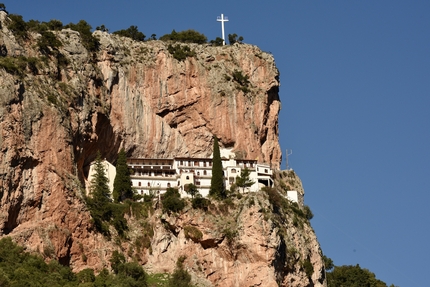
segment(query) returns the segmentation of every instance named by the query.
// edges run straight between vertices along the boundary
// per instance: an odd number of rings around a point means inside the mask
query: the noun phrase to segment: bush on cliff
[[[180,195],[177,189],[172,188],[168,188],[164,194],[162,196],[161,203],[162,201],[163,208],[163,212],[178,212],[182,210],[185,206],[185,202],[184,199],[181,199]]]
[[[93,36],[91,31],[92,27],[84,20],[80,20],[79,22],[75,24],[73,23],[69,23],[69,24],[65,26],[65,28],[69,28],[78,32],[79,32],[81,37],[82,43],[87,50],[91,52],[94,52],[98,50],[100,45],[98,39]]]
[[[112,287],[120,286],[124,287],[141,286],[148,286],[146,274],[141,266],[134,262],[126,262],[117,254],[112,257],[118,259],[113,266],[116,275],[110,274],[105,268],[96,276],[93,270],[88,268],[83,270],[76,274],[71,271],[69,267],[60,265],[57,261],[53,260],[47,264],[41,256],[24,252],[24,248],[12,242],[11,237],[5,237],[0,240],[0,286],[44,286],[59,287],[66,286],[70,287],[81,286],[97,286]]]
[[[207,42],[207,37],[203,34],[191,29],[183,31],[177,32],[174,29],[170,34],[166,34],[160,37],[159,40],[166,41],[170,41],[186,43],[193,43],[202,44]]]
[[[133,25],[128,28],[124,30],[124,29],[117,31],[113,32],[113,34],[114,34],[125,37],[131,38],[132,40],[139,41],[144,41],[145,37],[145,35],[141,32],[139,31],[137,26],[136,26]]]

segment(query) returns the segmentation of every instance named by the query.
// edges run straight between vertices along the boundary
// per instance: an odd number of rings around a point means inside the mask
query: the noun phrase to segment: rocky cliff
[[[128,156],[164,158],[178,156],[208,157],[212,153],[212,136],[218,136],[222,147],[231,149],[239,157],[257,159],[278,168],[282,157],[278,141],[279,75],[272,56],[251,45],[240,44],[220,47],[206,45],[186,44],[195,53],[184,60],[176,60],[168,50],[168,44],[160,41],[135,42],[130,39],[98,31],[94,33],[100,44],[98,50],[90,53],[78,31],[67,29],[52,32],[60,44],[42,49],[44,37],[40,33],[29,32],[24,36],[8,28],[10,21],[5,12],[0,11],[0,126],[0,201],[0,235],[11,236],[30,250],[39,252],[48,258],[54,258],[78,271],[89,266],[98,270],[109,265],[108,261],[113,250],[131,250],[129,258],[136,257],[150,270],[158,272],[171,272],[178,255],[184,251],[188,255],[186,263],[196,281],[204,285],[239,286],[322,286],[325,272],[322,266],[319,246],[311,227],[305,222],[299,230],[288,217],[278,226],[262,210],[272,211],[272,204],[264,193],[251,195],[246,200],[253,199],[254,205],[240,201],[233,203],[244,206],[228,219],[235,226],[236,248],[231,250],[222,229],[211,234],[212,225],[219,224],[216,213],[206,214],[189,209],[177,217],[164,217],[158,209],[152,210],[145,226],[151,230],[150,244],[137,252],[133,247],[137,241],[120,243],[106,239],[95,231],[83,198],[89,166],[98,149],[107,160],[114,162],[120,148],[125,148]],[[185,226],[193,226],[202,231],[202,239],[185,238]],[[144,232],[130,215],[130,225],[136,225],[129,237],[136,239]],[[313,272],[306,274],[303,261],[313,263]],[[295,258],[292,265],[286,262],[290,255]]]

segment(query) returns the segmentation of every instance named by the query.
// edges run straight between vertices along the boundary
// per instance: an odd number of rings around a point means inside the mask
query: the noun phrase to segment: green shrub
[[[37,40],[37,45],[42,54],[48,55],[52,53],[51,50],[52,49],[56,50],[57,48],[62,46],[62,44],[52,32],[48,31],[45,31],[41,33],[41,37]]]
[[[170,41],[186,43],[193,43],[202,44],[207,42],[207,40],[206,36],[194,30],[190,29],[191,30],[180,31],[182,32],[177,32],[174,30],[169,34],[163,35],[162,37],[158,38],[163,41]]]
[[[314,269],[312,264],[309,259],[307,259],[303,261],[302,264],[303,267],[305,272],[308,277],[311,277],[314,272]]]
[[[186,239],[190,239],[196,242],[197,241],[201,240],[203,238],[203,234],[198,228],[189,225],[184,227],[184,231],[185,237]]]
[[[172,188],[168,188],[165,194],[163,194],[162,198],[163,212],[178,212],[182,210],[185,206],[185,202],[184,200],[180,198],[180,195],[177,189]]]
[[[10,21],[7,27],[17,38],[22,40],[28,38],[28,26],[21,15],[11,14],[7,17],[9,17]]]
[[[25,70],[27,66],[27,58],[22,56],[16,58],[12,57],[1,57],[0,60],[0,68],[1,68],[5,69],[8,73],[22,77],[23,75],[24,77]]]
[[[225,238],[226,238],[228,243],[231,244],[233,243],[235,238],[238,236],[238,232],[237,230],[233,230],[228,227],[227,227],[221,232],[223,233]]]
[[[178,45],[173,45],[169,44],[168,49],[169,52],[176,60],[181,61],[185,60],[188,57],[193,57],[197,54],[195,52],[190,49],[191,48],[185,45],[181,45],[177,44]]]
[[[145,35],[141,32],[139,31],[137,26],[133,26],[133,25],[129,27],[129,28],[113,32],[113,34],[114,34],[125,37],[131,38],[132,40],[139,41],[144,41],[145,37]]]
[[[218,37],[214,40],[211,40],[210,43],[214,46],[223,46],[224,42],[222,38]]]
[[[202,197],[200,196],[198,196],[192,199],[192,207],[195,209],[201,209],[207,211],[210,204],[210,200]]]
[[[170,278],[168,282],[167,287],[194,287],[191,283],[191,276],[184,268],[183,264],[186,258],[185,256],[180,256],[177,261],[176,266],[176,268],[174,272]]]
[[[84,20],[80,20],[79,22],[75,24],[73,23],[69,23],[69,24],[65,26],[65,28],[69,28],[78,32],[79,32],[81,37],[82,43],[86,49],[92,52],[98,51],[100,44],[98,40],[98,39],[93,36],[91,31],[92,27]]]

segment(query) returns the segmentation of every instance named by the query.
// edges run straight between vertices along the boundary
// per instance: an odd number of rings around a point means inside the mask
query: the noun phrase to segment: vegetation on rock
[[[327,279],[328,287],[336,287],[340,286],[345,287],[387,287],[386,283],[376,278],[375,274],[370,271],[366,269],[362,268],[358,265],[352,266],[353,265],[334,266],[334,268],[331,272],[327,272]],[[392,284],[388,287],[397,287]]]
[[[127,157],[124,149],[122,148],[119,153],[116,165],[116,175],[114,180],[113,189],[113,198],[115,202],[121,202],[127,199],[132,199],[134,194],[133,192],[131,179],[130,176],[130,172],[129,168],[127,164]]]
[[[223,199],[227,197],[224,184],[224,177],[221,158],[220,153],[219,145],[217,137],[214,137],[213,150],[212,168],[212,172],[211,185],[209,193],[210,196],[216,199]]]
[[[163,194],[162,198],[163,212],[178,212],[182,210],[185,206],[185,200],[180,198],[181,197],[177,189],[171,188],[167,188],[166,192]]]
[[[183,61],[188,57],[192,57],[196,55],[196,53],[190,49],[190,47],[185,45],[181,45],[177,44],[178,45],[173,45],[169,44],[168,46],[168,50],[171,55],[177,60],[179,61]]]
[[[186,258],[185,256],[180,256],[182,257],[179,257],[176,264],[176,268],[174,272],[168,282],[167,286],[170,287],[191,287],[195,286],[191,284],[191,276],[184,268],[183,264]]]
[[[65,28],[69,28],[78,32],[79,32],[82,40],[82,43],[87,50],[91,52],[94,52],[98,50],[100,45],[98,39],[93,36],[91,31],[92,27],[84,20],[80,20],[79,22],[75,24],[73,23],[69,23],[69,24],[65,26]]]
[[[127,223],[124,217],[125,207],[126,206],[117,204],[111,202],[111,196],[109,188],[107,184],[108,180],[106,176],[105,171],[101,157],[100,152],[98,152],[95,162],[95,173],[91,181],[90,194],[86,197],[87,205],[90,211],[96,230],[100,232],[106,236],[110,236],[109,224],[112,224],[115,228],[120,236],[124,236],[128,228]]]
[[[169,41],[187,43],[193,43],[202,44],[207,42],[207,37],[204,35],[194,30],[190,29],[191,30],[180,31],[182,32],[176,32],[174,29],[170,34],[166,34],[160,37],[159,40],[165,41]]]
[[[25,252],[24,248],[13,243],[10,237],[5,237],[0,240],[0,286],[45,286],[56,287],[69,286],[67,287],[82,286],[94,287],[98,286],[111,287],[121,286],[125,287],[140,286],[148,286],[145,272],[141,266],[134,262],[125,262],[119,254],[114,254],[115,275],[109,273],[105,268],[96,276],[93,270],[88,268],[83,270],[78,273],[73,273],[69,267],[60,265],[57,261],[53,260],[47,264],[42,257]]]
[[[132,40],[139,41],[144,41],[145,37],[145,35],[141,32],[139,31],[137,26],[136,26],[133,25],[128,28],[124,30],[124,29],[117,31],[113,32],[113,34],[116,34],[120,36],[131,38]],[[100,29],[101,31],[101,28]]]
[[[242,36],[238,36],[238,35],[234,33],[235,34],[228,34],[228,38],[230,45],[233,45],[235,43],[242,43],[244,39]]]

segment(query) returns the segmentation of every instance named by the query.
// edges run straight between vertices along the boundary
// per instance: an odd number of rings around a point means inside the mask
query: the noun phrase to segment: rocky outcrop
[[[189,208],[177,216],[168,216],[158,211],[151,218],[151,222],[154,232],[151,253],[147,252],[144,259],[146,269],[154,273],[173,272],[178,258],[185,256],[184,266],[193,276],[193,281],[203,286],[325,286],[325,271],[321,256],[321,251],[315,235],[307,220],[301,216],[297,215],[286,201],[284,210],[279,212],[284,215],[283,220],[279,222],[279,214],[273,214],[273,206],[265,192],[245,194],[238,199],[233,199],[229,204],[223,203],[210,207],[208,212]]]
[[[196,54],[180,62],[170,54],[166,43],[159,41],[135,42],[129,39],[98,31],[93,34],[99,38],[100,46],[98,52],[90,52],[85,48],[78,32],[68,29],[53,32],[63,45],[43,53],[36,47],[41,35],[30,32],[23,38],[8,30],[8,19],[5,12],[0,11],[0,127],[0,236],[8,235],[31,251],[39,252],[47,258],[55,258],[77,271],[89,267],[98,270],[109,265],[109,258],[118,245],[102,236],[95,231],[83,197],[90,163],[98,150],[109,162],[114,162],[120,148],[124,146],[128,156],[165,158],[179,156],[208,157],[212,152],[212,137],[217,136],[222,147],[231,149],[239,157],[254,159],[279,167],[281,156],[278,140],[279,76],[273,57],[254,46],[245,44],[219,47],[187,44]],[[273,225],[265,221],[257,205],[240,214],[238,224],[239,242],[234,252],[230,250],[224,234],[210,232],[210,228],[202,225],[211,215],[195,214],[190,210],[177,219],[165,218],[166,223],[177,220],[174,226],[178,233],[167,232],[160,222],[151,222],[154,230],[150,248],[143,249],[138,255],[148,269],[156,271],[172,271],[179,250],[184,247],[189,254],[199,254],[199,259],[190,255],[186,262],[193,271],[193,277],[207,285],[217,282],[223,286],[268,286],[250,272],[262,272],[270,284],[298,281],[304,277],[288,277],[286,270],[274,265],[285,253],[281,238]],[[313,263],[319,260],[319,245],[314,237],[314,244],[296,248],[301,257],[305,256]],[[197,226],[203,231],[203,239],[195,241],[185,238],[183,229],[186,225]],[[301,246],[304,234],[315,235],[306,224],[303,230],[291,231],[291,239]],[[303,286],[316,286],[323,273],[319,268],[314,278]],[[303,274],[301,267],[290,274]],[[124,250],[132,245],[125,243]]]

